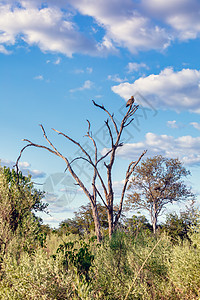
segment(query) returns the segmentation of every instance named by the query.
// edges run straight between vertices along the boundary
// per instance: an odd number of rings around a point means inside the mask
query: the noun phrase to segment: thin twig
[[[106,112],[109,116],[113,123],[117,134],[119,133],[116,122],[115,121],[113,117],[115,116],[113,115],[111,115],[109,111],[102,105],[97,104],[94,100],[92,100],[93,104]]]

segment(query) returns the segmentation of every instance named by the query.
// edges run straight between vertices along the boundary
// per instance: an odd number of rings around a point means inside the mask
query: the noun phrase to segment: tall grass
[[[13,253],[9,253],[2,263],[0,286],[0,299],[109,299],[113,300],[118,299],[142,299],[146,300],[157,299],[189,299],[200,299],[200,232],[196,228],[190,236],[191,243],[184,241],[174,245],[168,236],[163,234],[156,238],[143,230],[136,236],[130,233],[126,233],[119,231],[114,234],[111,240],[105,238],[100,246],[95,239],[91,239],[87,236],[83,239],[76,235],[60,236],[51,233],[48,237],[44,248],[37,248],[34,253],[30,254],[23,252],[20,258],[16,257]],[[83,272],[86,261],[88,263],[88,255],[95,258],[89,261],[91,266],[87,268],[88,276]],[[64,246],[59,249],[65,249],[65,251],[57,251],[61,243]],[[70,252],[68,246],[71,245]]]

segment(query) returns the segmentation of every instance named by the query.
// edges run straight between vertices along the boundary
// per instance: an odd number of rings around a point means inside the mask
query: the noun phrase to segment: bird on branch
[[[132,97],[127,101],[126,107],[131,106],[134,102],[135,101],[134,96],[130,96]]]

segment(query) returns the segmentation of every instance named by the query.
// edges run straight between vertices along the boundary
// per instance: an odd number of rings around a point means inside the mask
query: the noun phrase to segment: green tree
[[[95,231],[95,227],[92,210],[90,203],[81,206],[78,211],[74,213],[74,218],[65,220],[60,223],[59,226],[58,232],[61,233],[67,232],[70,233],[79,234],[81,235],[85,233],[89,234],[91,231]],[[103,229],[108,229],[107,211],[105,207],[99,203],[98,202],[97,207],[99,214],[99,218],[102,230]]]
[[[185,211],[181,211],[179,215],[176,212],[168,214],[166,217],[166,221],[165,222],[162,226],[162,231],[166,232],[171,236],[173,241],[177,241],[179,237],[181,240],[186,239],[190,240],[190,234],[195,227],[199,224],[200,220],[200,212],[195,206],[195,201],[192,201],[190,205],[186,206],[186,210]]]
[[[191,173],[183,167],[182,163],[177,159],[169,159],[159,155],[152,158],[148,158],[141,163],[141,165],[136,167],[133,178],[130,183],[129,188],[130,193],[127,198],[126,207],[134,209],[143,209],[148,211],[150,215],[154,234],[156,233],[158,218],[167,204],[186,200],[194,197],[194,195],[191,191],[184,183],[181,177],[185,177]]]
[[[37,243],[42,244],[45,238],[45,236],[41,228],[41,219],[36,216],[34,212],[41,211],[45,211],[48,206],[41,201],[43,197],[43,193],[34,189],[30,176],[27,177],[23,176],[21,172],[17,175],[15,171],[5,167],[0,167],[0,256],[2,260],[8,249],[10,244],[14,243],[16,252],[21,249],[29,251],[33,250]]]
[[[152,227],[150,223],[148,221],[144,215],[136,216],[138,215],[134,215],[130,218],[126,218],[125,225],[126,228],[131,232],[135,233],[136,237],[141,230],[145,230],[152,231]]]

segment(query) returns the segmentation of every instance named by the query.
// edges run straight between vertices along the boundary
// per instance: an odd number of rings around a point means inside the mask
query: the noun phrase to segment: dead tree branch
[[[120,203],[118,213],[116,214],[114,223],[115,225],[116,226],[121,215],[123,204],[123,202],[125,194],[130,177],[134,171],[135,168],[138,164],[144,155],[146,154],[147,150],[144,150],[142,154],[140,156],[137,161],[133,161],[129,164],[126,174],[124,185],[122,191]]]
[[[112,121],[115,128],[117,135],[119,131],[118,130],[117,125],[114,119],[114,116],[110,114],[110,112],[106,109],[104,109],[106,108],[102,105],[97,104],[94,100],[92,100],[93,104],[106,112],[109,116]]]

